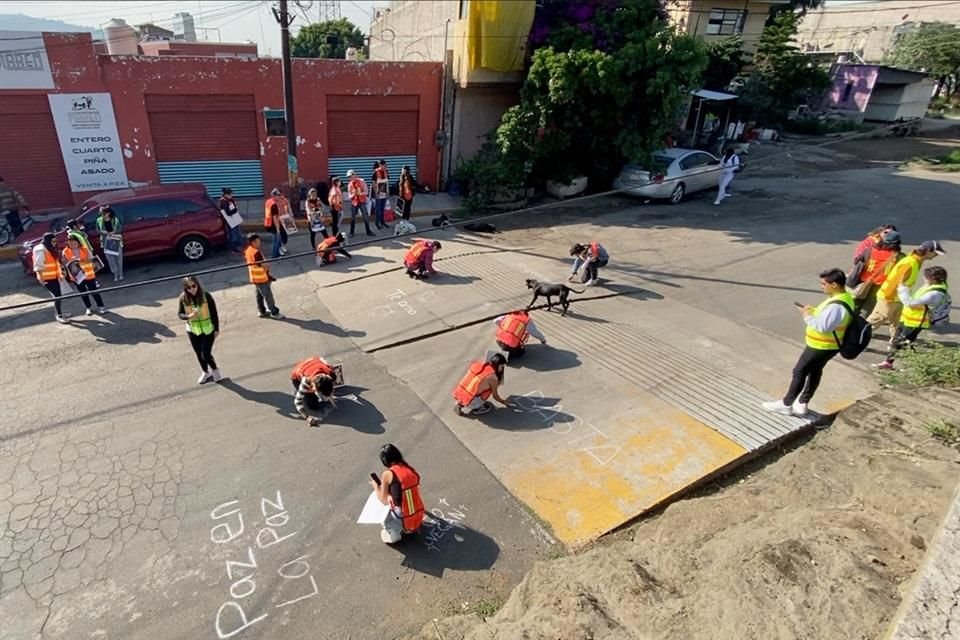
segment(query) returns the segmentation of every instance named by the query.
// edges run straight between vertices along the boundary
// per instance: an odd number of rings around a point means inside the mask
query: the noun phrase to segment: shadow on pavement
[[[241,386],[229,378],[224,378],[218,385],[238,395],[245,400],[274,408],[277,414],[284,417],[300,419],[294,410],[293,393],[274,391],[263,392],[254,390]]]
[[[423,526],[417,533],[406,537],[392,548],[405,556],[401,565],[415,571],[435,577],[442,577],[446,569],[457,571],[481,571],[488,570],[495,564],[501,549],[492,538],[480,532],[449,520],[428,516]]]
[[[361,433],[374,434],[380,434],[385,433],[385,417],[382,412],[366,399],[362,398],[359,394],[368,389],[361,387],[346,386],[341,387],[336,394],[336,408],[326,415],[320,428],[328,425],[349,427]],[[347,394],[345,390],[352,390]]]
[[[474,420],[481,423],[486,427],[508,431],[529,431],[549,428],[557,424],[569,423],[577,420],[576,416],[552,409],[555,406],[562,406],[560,398],[538,397],[531,406],[526,406],[530,399],[520,396],[514,396],[506,399],[511,402],[511,407],[506,408],[496,404],[494,410],[486,414],[474,417],[464,416],[463,420]]]
[[[508,362],[508,366],[543,372],[548,371],[554,371],[578,367],[582,364],[575,352],[554,347],[548,344],[544,345],[537,344],[532,346],[528,345],[523,356],[519,358],[513,358]]]
[[[475,281],[482,280],[482,278],[477,276],[463,276],[444,273],[441,269],[436,276],[420,280],[420,281],[430,285],[448,285],[469,284]]]
[[[100,342],[117,345],[159,344],[163,338],[176,337],[175,333],[165,325],[152,321],[119,315],[114,311],[105,316],[74,316],[70,318],[69,327],[86,329]]]
[[[307,320],[286,316],[282,322],[296,326],[303,330],[319,332],[338,337],[346,337],[357,338],[367,336],[366,331],[346,330],[339,326],[322,320],[318,318]]]

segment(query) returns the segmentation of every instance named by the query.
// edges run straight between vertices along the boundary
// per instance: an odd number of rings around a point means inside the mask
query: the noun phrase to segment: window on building
[[[267,136],[286,136],[286,130],[285,111],[281,109],[265,109],[264,112]]]
[[[747,10],[723,9],[712,9],[710,13],[706,33],[708,35],[733,35],[742,34],[747,13]]]
[[[846,84],[841,102],[846,103],[850,99],[852,92],[854,88],[854,82],[848,81]]]

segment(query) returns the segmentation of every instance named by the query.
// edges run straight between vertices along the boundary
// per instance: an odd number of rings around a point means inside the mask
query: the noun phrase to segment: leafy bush
[[[460,163],[453,178],[461,184],[463,191],[462,205],[465,211],[472,213],[481,212],[490,208],[500,196],[513,192],[524,187],[523,167],[507,156],[503,155],[493,143],[488,141],[474,157],[469,160]]]
[[[883,379],[895,385],[960,387],[960,349],[946,347],[936,343],[922,342],[913,349],[907,348],[900,351],[897,358],[898,368],[894,370],[883,372]]]
[[[948,446],[956,447],[960,448],[960,426],[946,420],[940,419],[934,419],[929,421],[925,424],[925,428],[930,435],[940,440]]]

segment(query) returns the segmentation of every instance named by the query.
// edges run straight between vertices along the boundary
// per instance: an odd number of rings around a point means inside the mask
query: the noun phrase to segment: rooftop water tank
[[[107,50],[110,55],[138,55],[138,38],[135,29],[129,25],[122,19],[113,18],[104,28]]]

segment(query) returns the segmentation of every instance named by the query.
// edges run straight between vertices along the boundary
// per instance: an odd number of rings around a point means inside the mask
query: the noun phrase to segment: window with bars
[[[710,13],[706,33],[708,35],[735,35],[743,33],[747,12],[746,10],[726,9],[712,9]]]

